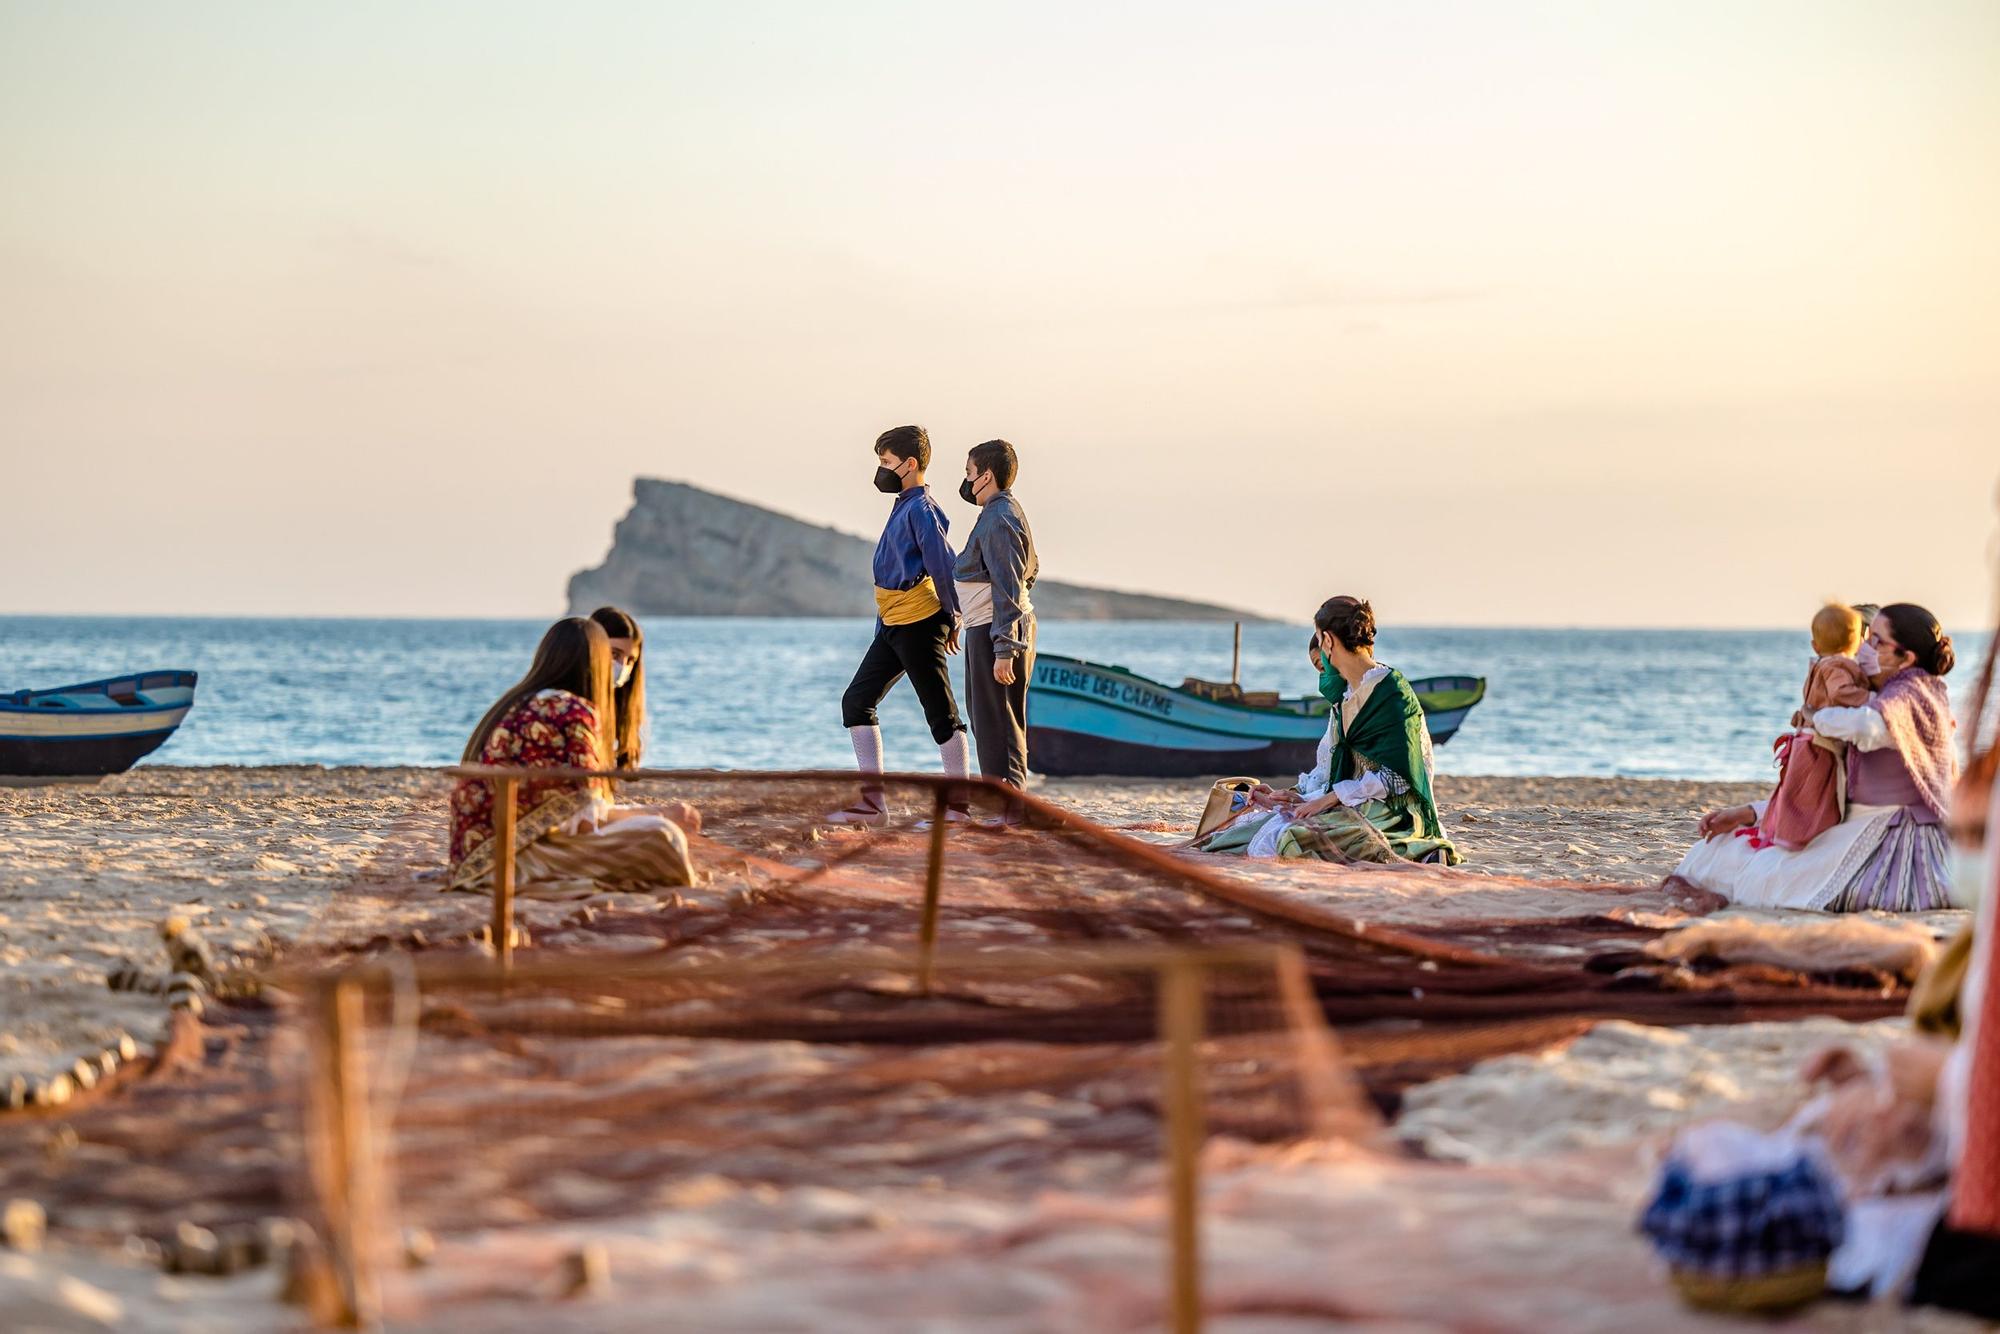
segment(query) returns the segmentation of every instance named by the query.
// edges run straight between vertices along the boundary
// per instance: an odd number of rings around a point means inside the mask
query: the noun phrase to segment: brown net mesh
[[[305,1205],[365,1293],[374,1287],[392,1315],[430,1310],[468,1274],[444,1274],[448,1261],[479,1262],[451,1240],[517,1226],[539,1237],[511,1249],[524,1268],[479,1281],[534,1296],[576,1241],[564,1224],[645,1216],[686,1206],[712,1186],[867,1203],[915,1191],[987,1200],[1028,1198],[1052,1189],[1124,1196],[1161,1194],[1176,1124],[1191,1152],[1214,1136],[1266,1151],[1328,1138],[1365,1139],[1379,1128],[1313,1004],[1297,952],[1263,947],[1171,949],[1089,946],[940,952],[924,993],[907,955],[849,951],[844,957],[688,966],[660,957],[589,961],[524,953],[511,971],[442,960],[416,968],[364,966],[314,988],[300,1018],[319,1039],[310,1079],[313,1139],[323,1147]],[[1032,1017],[1038,1036],[889,1044],[828,1038],[842,1014],[924,1010],[938,1026],[1000,1008]],[[445,1241],[437,1271],[410,1278],[395,1251],[413,1228]],[[1184,1043],[1195,1096],[1180,1123],[1171,1115],[1173,1038]],[[1193,1002],[1177,1013],[1169,994],[1178,986]],[[726,1014],[729,1038],[704,1036]]]
[[[881,828],[840,827],[825,818],[856,798],[854,775],[654,774],[621,785],[621,802],[687,801],[703,813],[691,845],[702,883],[654,892],[521,882],[511,915],[523,938],[502,986],[493,896],[440,892],[449,774],[409,775],[409,816],[369,830],[382,852],[286,949],[276,985],[230,991],[107,1097],[80,1100],[56,1118],[30,1112],[14,1153],[0,1152],[0,1194],[38,1197],[77,1239],[166,1238],[186,1218],[223,1232],[290,1208],[373,1239],[349,1258],[414,1308],[453,1312],[479,1295],[544,1294],[552,1250],[761,1201],[769,1227],[860,1208],[874,1195],[997,1201],[1042,1190],[1157,1203],[1171,1193],[1161,1145],[1170,1121],[1161,968],[1202,958],[1198,1012],[1202,1139],[1254,1157],[1370,1134],[1366,1102],[1393,1113],[1402,1089],[1498,1054],[1554,1046],[1606,1017],[1679,1024],[1823,1014],[1871,1018],[1899,1009],[1903,993],[1889,977],[1661,963],[1638,952],[1677,909],[1671,891],[1518,883],[1426,868],[1250,867],[1136,841],[1004,788],[915,776],[884,779],[889,818]],[[393,1254],[409,1227],[436,1233],[447,1264],[406,1272]],[[1443,916],[1407,911],[1430,896],[1496,904],[1512,895],[1510,906]],[[648,1252],[619,1261],[673,1283],[671,1262]],[[1170,1218],[1156,1209],[1141,1226],[1156,1258]],[[350,1011],[336,1026],[331,978],[346,976]],[[941,804],[970,818],[926,829]],[[826,1190],[863,1204],[801,1204]]]
[[[1464,915],[1413,929],[1368,912],[1374,890],[1419,897],[1464,874],[1425,868],[1286,866],[1298,883],[1274,887],[1238,859],[1193,856],[1103,829],[1044,802],[989,784],[899,775],[883,781],[890,818],[880,829],[837,828],[825,816],[855,799],[854,775],[659,774],[629,786],[627,801],[658,790],[703,811],[703,832],[691,840],[705,885],[643,902],[649,910],[591,916],[539,901],[525,885],[520,910],[540,948],[676,948],[688,960],[813,956],[834,942],[897,945],[921,934],[926,883],[936,870],[936,938],[945,944],[1285,942],[1305,951],[1315,992],[1336,1024],[1420,1015],[1428,1022],[1498,1022],[1591,1009],[1621,1017],[1725,1020],[1797,1012],[1880,1012],[1880,998],[1855,994],[1883,979],[1735,971],[1720,976],[1649,964],[1636,950],[1659,929],[1620,916],[1628,890],[1570,885],[1559,892],[1604,900],[1602,912],[1496,920]],[[892,1007],[840,1018],[884,1039],[940,1040],[972,1030],[930,1027],[925,1013]],[[923,823],[944,803],[965,806],[969,819],[938,834]],[[982,823],[1012,811],[1026,824],[995,831]],[[1004,1031],[1010,1016],[993,1012],[989,1036]]]

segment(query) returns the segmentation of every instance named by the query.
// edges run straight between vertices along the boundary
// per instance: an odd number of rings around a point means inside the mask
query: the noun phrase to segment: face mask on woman
[[[1880,671],[1879,657],[1873,645],[1864,641],[1855,651],[1854,658],[1864,674],[1872,677]]]
[[[1961,908],[1977,908],[1987,887],[1990,871],[1990,865],[1986,851],[1970,849],[1954,844],[1949,853],[1952,899]]]
[[[1345,692],[1345,685],[1331,657],[1322,645],[1322,664],[1320,672],[1319,687],[1320,694],[1331,703],[1339,704]]]
[[[636,659],[628,659],[616,665],[613,684],[615,688],[622,688],[630,682],[633,676],[636,665]]]

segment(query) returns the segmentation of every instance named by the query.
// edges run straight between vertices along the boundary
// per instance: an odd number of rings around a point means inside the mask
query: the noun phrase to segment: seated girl
[[[659,813],[612,806],[603,780],[554,779],[522,782],[515,795],[516,886],[530,897],[573,897],[609,890],[648,890],[692,884],[693,871],[682,827]],[[499,699],[475,728],[464,751],[463,762],[526,768],[604,769],[618,742],[611,720],[612,674],[609,641],[602,628],[588,618],[569,618],[554,624],[542,639],[527,675]],[[465,779],[452,789],[449,889],[490,891],[495,859],[495,792],[489,781]]]
[[[615,740],[613,767],[626,771],[641,768],[647,729],[645,641],[642,628],[632,614],[611,605],[595,609],[589,616],[607,635],[611,659]],[[696,808],[684,802],[671,801],[648,807],[614,807],[621,818],[639,815],[658,815],[675,822],[689,832],[700,832],[702,819]]]
[[[1320,693],[1333,705],[1315,769],[1292,791],[1279,793],[1260,788],[1242,813],[1195,844],[1200,851],[1267,857],[1313,858],[1342,862],[1392,862],[1408,860],[1455,864],[1463,860],[1444,831],[1432,793],[1433,766],[1431,744],[1421,705],[1400,672],[1374,661],[1375,620],[1368,602],[1344,596],[1327,600],[1315,617],[1315,646],[1321,661]]]

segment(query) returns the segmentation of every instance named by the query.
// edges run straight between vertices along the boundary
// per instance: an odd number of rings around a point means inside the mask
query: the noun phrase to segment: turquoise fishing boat
[[[0,786],[97,777],[122,772],[163,744],[176,730],[192,706],[199,676],[192,670],[163,670],[105,679],[49,689],[0,694]]]
[[[1314,766],[1318,744],[1326,729],[1328,704],[1320,697],[1282,698],[1275,693],[1244,692],[1234,684],[1189,680],[1176,688],[1124,669],[1056,655],[1038,655],[1030,683],[1028,707],[1029,764],[1033,771],[1053,777],[1088,776],[1192,777],[1241,774],[1269,777],[1302,772]],[[1444,676],[1412,680],[1434,744],[1448,742],[1486,693],[1484,677]]]

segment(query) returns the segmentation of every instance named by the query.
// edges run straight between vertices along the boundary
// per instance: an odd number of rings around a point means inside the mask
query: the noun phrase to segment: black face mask
[[[967,479],[962,482],[958,493],[961,499],[970,504],[978,504],[977,492],[973,480]]]
[[[886,467],[877,467],[874,478],[874,484],[879,491],[892,494],[899,493],[903,488],[902,479],[896,471]]]

